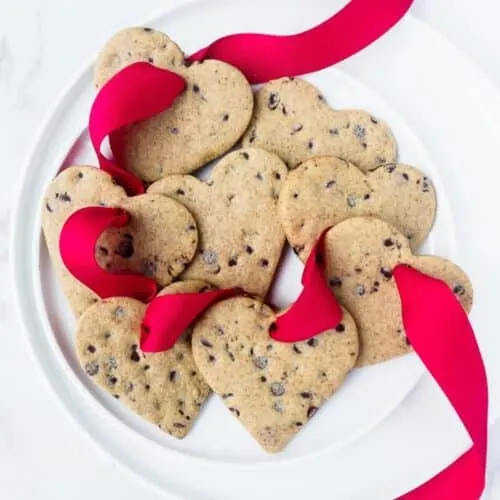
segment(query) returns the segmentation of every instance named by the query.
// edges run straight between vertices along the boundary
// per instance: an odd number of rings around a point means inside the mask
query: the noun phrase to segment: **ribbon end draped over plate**
[[[61,231],[59,242],[60,255],[65,266],[74,277],[88,287],[102,299],[119,296],[124,297],[131,297],[146,302],[150,301],[157,293],[157,286],[155,281],[142,275],[119,273],[110,273],[100,267],[95,256],[95,249],[98,239],[105,230],[113,227],[117,228],[125,226],[129,219],[129,215],[124,209],[105,207],[87,207],[76,211],[66,220]]]

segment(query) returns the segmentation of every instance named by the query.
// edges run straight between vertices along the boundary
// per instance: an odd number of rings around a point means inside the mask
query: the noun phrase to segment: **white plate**
[[[68,90],[46,126],[32,154],[22,186],[13,227],[14,278],[21,312],[35,355],[60,400],[81,425],[117,459],[157,486],[170,491],[175,487],[192,499],[196,487],[179,473],[175,478],[163,472],[174,466],[186,467],[199,478],[196,497],[231,498],[231,484],[245,480],[246,488],[238,498],[253,498],[257,490],[250,478],[258,476],[270,497],[302,498],[301,492],[314,490],[314,498],[322,498],[328,475],[318,477],[309,467],[337,463],[342,454],[338,447],[361,435],[392,410],[416,382],[423,369],[414,355],[354,373],[346,384],[283,453],[272,458],[263,453],[215,398],[208,403],[190,436],[179,443],[134,416],[90,384],[78,368],[73,351],[73,322],[53,278],[44,245],[40,245],[39,201],[46,185],[61,165],[79,161],[96,163],[83,130],[94,93],[89,69]],[[496,270],[487,271],[482,264],[494,261],[495,233],[483,232],[473,219],[480,216],[483,221],[494,213],[495,181],[500,180],[497,170],[486,169],[499,137],[491,100],[485,102],[490,107],[479,112],[486,96],[472,91],[478,77],[458,58],[454,67],[447,59],[447,71],[443,74],[440,56],[435,53],[440,46],[443,59],[449,47],[409,17],[381,42],[339,67],[310,76],[335,107],[363,107],[390,122],[401,148],[401,160],[422,168],[435,180],[439,197],[439,217],[426,249],[453,258],[470,273],[478,294],[473,316],[478,335],[487,358],[495,341],[487,323],[493,288],[487,277]],[[301,0],[282,2],[203,1],[190,3],[157,18],[153,26],[166,31],[188,52],[226,33],[246,30],[292,32],[311,25],[332,13],[331,2],[319,2],[305,12]],[[289,270],[275,301],[282,304],[295,297],[300,274],[299,263],[290,256]],[[338,478],[332,491],[344,498],[367,490],[366,484],[345,484]],[[314,479],[313,485],[304,491],[304,472],[297,476],[298,466]],[[464,189],[469,190],[475,205],[465,203]],[[479,167],[490,176],[487,183],[479,173]],[[479,162],[472,172],[463,171],[475,161]],[[395,494],[405,490],[405,484],[398,484]],[[287,475],[286,484],[278,478]],[[419,139],[426,140],[426,151]]]

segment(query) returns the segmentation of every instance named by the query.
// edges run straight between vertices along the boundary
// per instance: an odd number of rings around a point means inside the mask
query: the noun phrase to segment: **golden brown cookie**
[[[358,353],[358,338],[355,324],[351,316],[345,311],[343,319],[336,329],[326,331],[306,341],[293,344],[274,341],[269,335],[269,328],[277,317],[269,307],[257,300],[245,297],[237,297],[220,302],[207,311],[194,327],[192,342],[195,362],[209,385],[222,399],[225,405],[266,451],[273,453],[281,450],[343,383],[345,377],[355,364]]]
[[[431,229],[435,218],[437,200],[433,185],[423,173],[415,168],[401,164],[392,164],[380,166],[365,174],[353,164],[336,157],[319,157],[307,160],[289,174],[282,190],[279,202],[279,213],[288,241],[301,260],[305,261],[318,236],[327,227],[335,225],[347,218],[358,216],[375,216],[393,225],[409,239],[411,248],[416,251],[425,240]]]
[[[70,215],[80,208],[91,206],[103,206],[120,207],[128,211],[131,217],[129,223],[123,228],[106,230],[100,237],[96,246],[96,257],[101,267],[110,271],[129,271],[144,274],[153,278],[162,286],[168,285],[183,271],[195,254],[198,242],[198,233],[195,220],[186,208],[174,200],[162,196],[144,195],[128,198],[124,190],[115,184],[108,174],[96,168],[85,166],[75,166],[63,170],[47,187],[43,201],[42,212],[42,227],[50,256],[65,294],[75,315],[79,316],[91,305],[97,301],[98,297],[69,273],[62,262],[59,250],[59,237],[64,223]]]
[[[401,302],[391,270],[399,264],[406,264],[420,271],[447,283],[467,312],[471,309],[473,290],[467,275],[457,266],[444,258],[432,256],[417,256],[412,254],[407,238],[392,226],[378,219],[370,217],[359,217],[346,220],[329,230],[326,236],[326,248],[327,274],[330,286],[341,302],[351,313],[358,328],[360,339],[360,354],[357,366],[363,366],[385,361],[412,351],[406,337],[401,316]]]
[[[186,91],[176,99],[171,108],[151,118],[128,127],[122,136],[124,147],[120,158],[126,168],[148,183],[152,182],[172,174],[190,173],[229,150],[240,138],[248,126],[253,108],[253,95],[249,83],[239,70],[221,61],[211,60],[186,66],[181,50],[167,35],[148,28],[128,28],[114,35],[106,44],[98,58],[95,68],[95,83],[99,88],[118,71],[135,62],[142,61],[170,70],[182,76],[187,82]]]
[[[365,172],[381,164],[395,162],[397,158],[397,144],[388,126],[379,119],[362,110],[333,110],[318,89],[304,80],[295,78],[282,78],[267,83],[256,94],[254,114],[250,125],[243,139],[243,146],[260,147],[278,154],[286,163],[292,169],[307,159],[319,156],[337,156],[354,163]]]
[[[230,153],[215,166],[209,180],[205,182],[189,175],[173,175],[152,184],[147,192],[151,194],[162,194],[174,198],[185,205],[197,220],[200,236],[199,250],[193,261],[183,274],[183,279],[201,279],[222,288],[238,286],[255,295],[265,296],[273,278],[284,243],[284,233],[278,218],[277,203],[288,170],[276,155],[257,149],[247,148]]]
[[[177,438],[183,438],[189,431],[210,391],[208,386],[196,367],[191,350],[190,331],[185,332],[171,350],[162,353],[144,354],[139,347],[140,341],[141,323],[147,306],[136,300],[128,298],[112,298],[97,303],[85,311],[78,321],[76,340],[76,350],[81,365],[87,375],[98,385],[128,407],[137,414]],[[188,281],[173,284],[163,290],[161,295],[177,293],[195,293],[211,288],[202,282]]]

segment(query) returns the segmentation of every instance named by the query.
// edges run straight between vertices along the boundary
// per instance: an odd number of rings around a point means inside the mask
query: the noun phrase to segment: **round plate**
[[[258,490],[248,484],[259,473],[260,486],[280,497],[301,498],[304,476],[293,473],[300,467],[301,474],[314,475],[314,491],[323,492],[330,475],[317,477],[321,464],[334,465],[343,454],[338,447],[363,434],[384,417],[401,401],[422,374],[422,367],[414,355],[373,367],[355,371],[337,394],[279,456],[266,456],[214,396],[207,404],[187,439],[178,442],[130,413],[90,383],[79,368],[73,350],[74,322],[55,282],[40,232],[39,203],[46,185],[60,167],[79,162],[96,163],[84,129],[94,92],[89,68],[65,94],[40,136],[26,171],[13,224],[14,282],[22,315],[32,348],[57,396],[88,433],[124,464],[161,488],[171,491],[176,484],[187,497],[204,498],[203,494],[193,494],[195,486],[180,474],[175,479],[164,473],[169,464],[197,473],[197,486],[218,498],[231,498],[232,489],[243,480],[246,486],[237,498],[252,498]],[[477,291],[473,319],[482,347],[492,340],[487,326],[491,272],[480,265],[494,258],[494,233],[484,233],[476,222],[494,213],[494,191],[498,173],[488,169],[488,159],[498,138],[492,105],[481,109],[485,94],[464,93],[464,81],[475,76],[460,60],[444,76],[434,49],[422,60],[423,45],[438,44],[444,52],[451,50],[438,37],[408,17],[396,29],[378,43],[342,65],[309,76],[335,108],[362,107],[388,121],[400,145],[400,160],[425,170],[435,182],[440,202],[436,224],[425,250],[454,259],[468,271]],[[281,2],[202,1],[188,3],[159,17],[149,25],[168,32],[188,53],[225,33],[242,31],[295,32],[331,15],[331,2],[320,2],[305,13],[300,0]],[[293,256],[288,256],[273,299],[279,305],[286,305],[298,294],[301,265]],[[351,484],[345,490],[341,480],[329,489],[344,498],[363,490],[365,485]],[[466,189],[474,200],[474,205],[467,204]],[[278,478],[287,473],[286,484]],[[398,494],[407,488],[401,483]]]

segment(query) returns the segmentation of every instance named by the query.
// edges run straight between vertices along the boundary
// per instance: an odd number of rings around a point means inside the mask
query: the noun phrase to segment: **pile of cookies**
[[[187,82],[186,89],[170,109],[121,131],[119,161],[147,185],[147,194],[130,197],[107,173],[90,166],[73,166],[60,172],[47,188],[43,202],[42,224],[47,246],[62,288],[77,319],[76,348],[83,370],[98,385],[146,419],[178,439],[185,436],[213,390],[267,452],[279,452],[337,390],[351,369],[382,362],[411,351],[402,323],[400,299],[391,272],[401,262],[446,282],[468,312],[472,302],[472,286],[461,268],[440,257],[414,255],[431,231],[436,211],[436,194],[431,180],[414,167],[397,163],[397,144],[387,124],[363,110],[333,110],[318,89],[301,79],[287,78],[271,81],[255,92],[240,71],[223,62],[213,60],[187,65],[182,51],[168,36],[148,28],[129,28],[115,35],[104,47],[95,66],[95,84],[99,88],[125,66],[141,60],[180,74]],[[146,305],[134,299],[118,297],[102,300],[67,271],[59,254],[59,237],[63,224],[74,211],[87,206],[123,207],[131,216],[128,226],[105,231],[95,248],[98,264],[109,271],[132,271],[154,278],[165,294],[202,292],[216,288],[242,287],[248,295],[224,300],[207,310],[170,351],[147,355],[140,350],[140,328]],[[332,225],[325,238],[328,283],[342,305],[344,316],[338,327],[296,344],[276,342],[268,335],[277,313],[264,302],[286,244],[291,246],[300,259],[305,262],[320,232]],[[194,177],[197,169],[217,159],[208,181]]]

